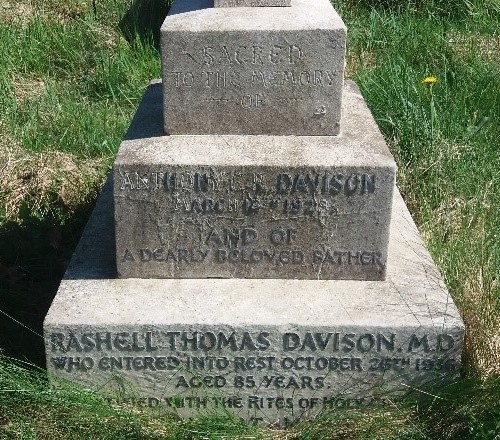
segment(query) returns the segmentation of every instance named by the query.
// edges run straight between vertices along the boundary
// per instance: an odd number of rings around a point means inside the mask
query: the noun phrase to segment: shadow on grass
[[[37,219],[29,216],[20,224],[8,222],[0,226],[0,347],[4,355],[27,361],[45,369],[45,359],[42,327],[44,318],[52,301],[91,211],[91,206],[84,206],[62,225],[53,219]]]
[[[159,50],[160,44],[160,28],[167,14],[171,4],[171,0],[135,0],[131,7],[120,21],[119,27],[126,39],[130,42],[138,37],[143,44],[148,44],[152,41],[156,49]]]

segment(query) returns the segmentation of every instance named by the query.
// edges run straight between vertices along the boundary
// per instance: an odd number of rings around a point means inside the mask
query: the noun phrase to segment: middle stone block
[[[157,136],[160,130],[151,128],[149,137],[142,136],[145,121],[154,120],[149,115],[159,104],[160,94],[146,94],[127,140],[122,143],[114,167],[114,194],[118,273],[120,277],[159,278],[269,278],[381,280],[385,277],[392,197],[396,165],[354,83],[347,82],[344,92],[346,134],[341,136]]]
[[[328,0],[294,0],[291,7],[283,8],[214,8],[210,0],[176,0],[162,26],[162,50],[163,80],[166,92],[164,96],[164,130],[168,134],[331,135],[337,135],[340,130],[342,88],[345,56],[346,27]]]

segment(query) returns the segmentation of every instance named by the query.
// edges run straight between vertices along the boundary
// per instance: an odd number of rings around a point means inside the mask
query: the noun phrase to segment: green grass
[[[3,0],[0,13],[0,103],[3,112],[0,121],[0,159],[4,162],[26,162],[27,172],[22,166],[2,168],[3,180],[7,182],[0,190],[0,196],[7,201],[0,205],[0,218],[19,220],[26,216],[53,217],[58,221],[67,218],[64,211],[71,215],[79,206],[95,198],[97,188],[102,184],[105,168],[109,166],[148,81],[161,75],[157,45],[159,25],[168,3],[156,0],[138,2],[42,1],[19,1]],[[72,190],[67,189],[74,179],[67,179],[72,168],[86,168],[90,159],[101,160],[100,173],[81,173],[82,184]],[[55,151],[60,152],[57,162],[61,171],[58,175],[50,175],[50,165],[44,162],[43,155]],[[75,196],[69,206],[64,200],[69,191]],[[19,179],[19,175],[25,172],[31,177]]]
[[[112,156],[120,140],[148,79],[159,76],[159,65],[155,48],[139,39],[128,42],[115,30],[107,29],[94,19],[92,15],[48,25],[46,17],[35,15],[31,21],[22,27],[7,25],[0,26],[0,36],[2,56],[0,71],[3,92],[2,103],[5,110],[2,120],[4,129],[24,148],[38,152],[54,149],[74,154],[79,157]]]
[[[200,438],[215,439],[225,436],[235,436],[253,433],[257,430],[236,419],[228,417],[214,417],[183,421],[178,421],[171,416],[152,417],[150,413],[142,412],[136,408],[123,405],[119,407],[112,407],[99,395],[63,382],[56,388],[49,388],[44,374],[38,371],[28,370],[17,363],[0,360],[0,376],[2,380],[0,388],[0,438],[5,439],[77,439],[88,438],[116,440],[136,439],[151,440],[184,440]]]
[[[466,359],[469,372],[480,375],[500,374],[500,363],[498,341],[500,334],[500,241],[497,236],[500,229],[500,190],[499,112],[500,106],[500,33],[491,23],[498,18],[498,12],[489,11],[482,6],[471,23],[464,20],[439,19],[427,13],[398,15],[386,10],[357,9],[355,14],[346,9],[346,22],[354,28],[350,35],[350,59],[353,64],[366,64],[353,73],[379,125],[390,145],[399,167],[398,184],[468,326]],[[438,82],[431,86],[422,84],[422,79],[430,75],[437,76]]]
[[[229,415],[203,415],[196,419],[180,421],[165,413],[147,411],[131,405],[109,405],[101,395],[62,381],[57,388],[48,388],[45,372],[26,368],[20,363],[0,359],[0,439],[79,439],[84,438],[109,439],[174,440],[208,439],[318,440],[337,439],[394,440],[398,439],[413,440],[454,440],[458,439],[495,440],[500,429],[500,409],[498,402],[500,379],[483,382],[475,380],[461,381],[441,389],[439,393],[425,394],[419,392],[396,404],[362,409],[338,409],[325,412],[314,420],[302,422],[286,430],[264,429],[250,426]]]
[[[0,439],[110,438],[127,439],[263,438],[268,439],[497,439],[500,431],[500,218],[500,126],[499,122],[500,70],[500,6],[497,0],[405,0],[340,0],[334,2],[349,28],[347,74],[358,83],[399,165],[398,185],[466,323],[467,331],[462,379],[448,388],[410,395],[404,402],[365,411],[338,409],[284,431],[255,429],[230,418],[213,417],[180,422],[158,414],[149,414],[130,407],[111,407],[96,394],[63,384],[57,391],[48,387],[43,366],[42,321],[124,133],[148,81],[159,76],[158,30],[169,4],[165,0],[0,0],[0,214],[0,346],[5,355],[29,361],[29,366],[0,358]],[[430,74],[439,78],[432,88],[421,83]]]

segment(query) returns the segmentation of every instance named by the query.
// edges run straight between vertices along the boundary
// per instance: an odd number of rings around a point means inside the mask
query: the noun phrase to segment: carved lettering
[[[326,249],[327,250],[314,250],[312,253],[312,257],[314,264],[322,265],[322,267],[330,265],[359,265],[366,266],[371,265],[380,267],[384,267],[384,263],[382,261],[382,255],[380,252],[360,251],[346,251]]]
[[[269,332],[261,332],[253,336],[248,332],[243,332],[240,336],[233,332],[228,336],[223,332],[214,333],[212,332],[184,332],[168,332],[165,334],[169,340],[169,345],[171,350],[181,349],[184,350],[211,350],[215,349],[219,350],[224,347],[229,347],[232,351],[251,350],[256,350],[260,351],[265,350],[270,347]]]
[[[245,246],[258,242],[258,231],[254,228],[223,228],[220,230],[213,228],[208,235],[206,240],[206,244],[211,244],[217,246],[226,246],[230,248],[241,246]]]
[[[262,94],[256,93],[258,94],[252,95],[243,95],[241,99],[241,107],[245,109],[258,108],[262,107],[264,102]]]

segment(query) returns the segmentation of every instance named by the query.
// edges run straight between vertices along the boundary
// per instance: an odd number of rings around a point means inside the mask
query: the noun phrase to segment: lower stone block
[[[136,405],[153,407],[185,417],[229,412],[253,422],[286,424],[297,419],[311,416],[324,407],[363,405],[397,395],[430,381],[446,379],[458,373],[465,326],[435,267],[399,194],[395,193],[386,281],[336,281],[256,279],[116,279],[111,187],[108,183],[97,205],[46,318],[44,325],[48,370],[53,379],[63,378],[109,393],[110,400],[124,396],[115,391],[125,382]]]
[[[266,278],[380,280],[385,278],[389,230],[396,165],[356,85],[348,80],[344,88],[344,134],[340,136],[163,136],[156,109],[161,101],[160,84],[151,86],[144,97],[127,137],[120,147],[114,166],[114,195],[118,276],[144,278]],[[157,127],[157,136],[144,136],[144,126]]]

